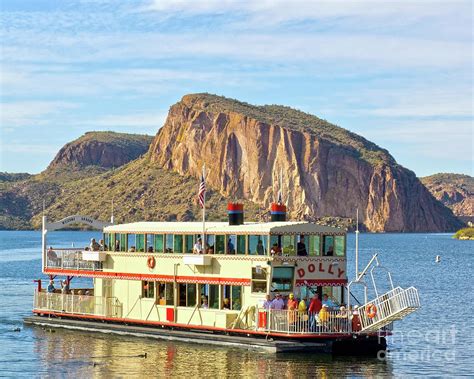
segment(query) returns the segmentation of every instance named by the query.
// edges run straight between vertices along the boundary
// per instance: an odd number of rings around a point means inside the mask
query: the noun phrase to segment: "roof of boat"
[[[205,222],[206,233],[211,234],[314,234],[334,234],[341,235],[345,234],[345,230],[339,228],[307,222],[296,222],[289,221],[285,222],[267,222],[263,223],[251,222],[247,222],[241,225],[231,225],[227,222]],[[203,226],[202,222],[138,222],[108,226],[104,228],[104,232],[109,233],[148,233],[152,234],[163,233],[201,234],[203,230]]]

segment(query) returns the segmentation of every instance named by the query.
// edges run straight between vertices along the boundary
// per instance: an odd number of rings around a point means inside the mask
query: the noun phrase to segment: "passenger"
[[[285,304],[280,293],[277,293],[275,299],[274,298],[271,304],[271,309],[274,310],[282,310],[285,308]]]
[[[288,320],[289,324],[294,324],[296,320],[296,310],[298,306],[298,303],[294,296],[292,292],[290,295],[289,293],[289,298],[287,302],[288,316]]]
[[[287,306],[288,310],[296,310],[298,306],[297,300],[294,298],[294,294],[290,292],[288,302],[287,301]]]
[[[209,307],[208,304],[208,300],[206,296],[203,296],[202,299],[201,308],[206,309],[210,308]]]
[[[325,305],[330,309],[332,309],[336,307],[335,303],[330,299],[329,298],[327,294],[324,294],[322,304]]]
[[[100,250],[100,246],[93,237],[91,240],[91,242],[89,247],[91,251],[98,251]]]
[[[121,241],[117,240],[115,242],[115,251],[120,251],[120,242]]]
[[[298,305],[298,310],[300,314],[306,313],[307,309],[306,299],[301,299],[301,300]]]
[[[136,247],[135,246],[131,246],[129,252],[136,252]]]
[[[265,249],[263,243],[263,242],[259,237],[258,243],[257,241],[256,251],[258,255],[264,255],[265,253]]]
[[[102,238],[99,242],[100,251],[107,251],[107,245],[105,245],[104,241]]]
[[[54,284],[54,280],[51,280],[50,279],[49,284],[47,288],[47,292],[50,293],[54,293],[55,289]]]
[[[263,308],[266,310],[269,310],[271,307],[272,299],[271,301],[271,297],[268,293],[266,296],[266,298],[263,304]]]
[[[47,252],[48,263],[53,264],[57,264],[59,260],[55,251],[54,251],[52,246],[50,246]]]
[[[231,239],[229,237],[227,247],[227,254],[235,254],[235,248],[233,243]]]
[[[352,330],[353,332],[360,331],[361,329],[361,325],[360,318],[358,310],[358,306],[356,305],[352,314],[352,318],[351,322]]]
[[[154,251],[152,246],[149,246],[147,252],[149,253],[153,253],[153,251]]]
[[[316,327],[316,319],[322,307],[322,304],[319,298],[318,294],[314,294],[312,299],[310,303],[308,311],[309,311],[310,324],[310,328],[313,332],[314,331]]]
[[[326,323],[329,321],[330,315],[329,310],[327,305],[323,304],[323,305],[319,313],[319,319],[322,324]]]
[[[63,294],[67,294],[69,291],[69,284],[67,280],[66,279],[62,281],[61,282],[61,291]]]
[[[202,240],[201,238],[198,238],[197,242],[194,245],[193,250],[193,254],[201,254],[203,253]]]
[[[273,256],[280,256],[282,255],[282,251],[280,247],[279,247],[277,243],[275,243],[272,245],[271,254]]]
[[[329,246],[328,250],[325,255],[328,256],[332,256],[334,255],[333,246],[331,246],[333,245]]]
[[[309,255],[307,253],[306,246],[304,242],[304,235],[301,235],[300,238],[300,242],[297,243],[297,255],[300,256],[305,256]]]
[[[223,309],[228,310],[230,310],[230,302],[229,298],[224,298],[223,303]]]

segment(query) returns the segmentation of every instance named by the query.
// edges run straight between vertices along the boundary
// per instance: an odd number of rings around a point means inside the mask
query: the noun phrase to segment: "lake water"
[[[23,327],[22,318],[30,315],[33,301],[34,279],[40,278],[41,266],[40,253],[41,237],[39,232],[0,232],[0,377],[103,377],[175,376],[198,377],[318,377],[435,376],[474,375],[473,275],[474,241],[456,241],[447,234],[360,234],[361,262],[365,265],[373,253],[378,252],[382,264],[392,271],[395,284],[403,287],[414,286],[418,288],[422,305],[421,310],[396,323],[394,336],[389,339],[389,353],[385,360],[374,358],[335,358],[324,355],[272,355],[236,349],[208,347],[197,345],[74,331],[58,330],[54,332],[37,327]],[[70,232],[63,231],[48,234],[52,246],[84,246],[91,237],[100,237],[95,232]],[[353,273],[354,235],[348,237],[349,273]],[[435,255],[442,255],[441,263],[435,263]],[[74,279],[73,284],[79,285],[78,279]],[[146,352],[147,359],[139,357]]]

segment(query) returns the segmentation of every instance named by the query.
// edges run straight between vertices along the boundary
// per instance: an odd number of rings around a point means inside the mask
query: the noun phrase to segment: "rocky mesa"
[[[456,216],[462,220],[474,222],[474,178],[468,175],[448,173],[441,173],[421,178],[422,183],[428,188],[435,198],[451,209]]]
[[[150,158],[152,163],[181,174],[199,177],[203,163],[208,169],[207,184],[229,199],[245,199],[265,207],[278,196],[280,171],[283,173],[283,193],[289,209],[291,218],[312,220],[324,216],[353,218],[358,207],[362,221],[369,231],[396,231],[429,232],[457,230],[462,224],[450,210],[437,201],[411,171],[397,164],[388,152],[360,136],[316,117],[284,106],[256,106],[223,97],[207,94],[185,95],[181,101],[171,107],[165,124],[159,131],[150,147]]]

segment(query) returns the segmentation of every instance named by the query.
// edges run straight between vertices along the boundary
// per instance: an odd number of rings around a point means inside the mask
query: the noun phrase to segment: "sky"
[[[247,1],[221,0],[143,0],[129,1],[93,0],[0,0],[0,34],[1,60],[0,83],[0,171],[37,173],[45,169],[59,149],[66,143],[91,130],[108,130],[155,135],[164,122],[170,106],[187,93],[208,92],[255,104],[283,104],[308,112],[357,133],[389,150],[398,162],[421,176],[442,172],[473,174],[473,8],[471,1],[359,1],[351,0],[311,1],[272,0]]]

